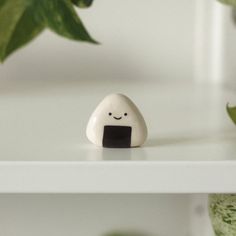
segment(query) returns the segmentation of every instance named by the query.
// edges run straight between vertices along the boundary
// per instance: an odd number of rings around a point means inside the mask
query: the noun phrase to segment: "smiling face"
[[[118,117],[114,116],[113,115],[110,111],[108,114],[109,116],[113,116],[113,118],[117,120],[121,120],[122,118],[122,116]],[[128,114],[126,112],[122,115],[127,116]]]
[[[97,145],[102,146],[102,142],[104,129],[105,126],[116,126],[131,127],[132,129],[131,142],[131,146],[138,146],[142,144],[145,140],[147,135],[147,130],[145,122],[141,114],[138,109],[135,105],[129,98],[124,95],[120,94],[111,94],[104,98],[93,113],[88,123],[86,132],[89,140]]]

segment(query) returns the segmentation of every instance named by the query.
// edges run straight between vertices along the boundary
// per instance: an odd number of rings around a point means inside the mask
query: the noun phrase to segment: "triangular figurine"
[[[87,137],[90,141],[98,146],[113,148],[127,148],[141,146],[145,141],[147,137],[147,127],[144,119],[142,115],[134,103],[126,96],[122,94],[112,94],[105,97],[97,107],[90,117],[87,127],[86,132]]]

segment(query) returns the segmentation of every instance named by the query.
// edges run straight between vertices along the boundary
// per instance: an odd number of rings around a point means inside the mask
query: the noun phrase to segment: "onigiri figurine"
[[[147,127],[144,119],[142,115],[134,103],[126,96],[122,94],[111,94],[104,98],[92,114],[89,120],[86,131],[87,138],[96,145],[111,148],[127,148],[141,146],[145,141],[147,137]]]

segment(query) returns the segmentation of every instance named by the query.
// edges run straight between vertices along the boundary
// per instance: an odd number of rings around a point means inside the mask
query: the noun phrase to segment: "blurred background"
[[[67,80],[92,80],[90,81],[103,79],[112,80],[145,80],[149,79],[160,80],[176,80],[193,79],[194,65],[195,41],[197,27],[196,24],[196,11],[202,11],[195,8],[201,1],[204,9],[206,3],[202,0],[182,0],[178,2],[170,0],[162,1],[158,0],[140,1],[131,0],[127,1],[116,1],[98,0],[93,3],[92,7],[78,10],[80,16],[91,35],[102,44],[99,46],[72,41],[60,37],[48,31],[46,31],[24,49],[19,51],[10,57],[4,64],[0,66],[0,78],[8,83],[11,81],[21,81],[22,79],[33,80]]]
[[[66,194],[58,195],[38,194],[19,194],[11,195],[7,194],[5,195],[0,195],[0,234],[6,236],[63,236],[67,235],[72,236],[111,236],[117,232],[121,233],[113,236],[212,236],[213,236],[208,216],[206,200],[207,196],[201,195],[181,195],[175,194],[171,195],[163,194],[91,194],[83,194],[79,195],[75,194],[70,195]],[[126,233],[129,232],[134,234]]]
[[[102,44],[100,46],[72,41],[59,37],[47,30],[25,48],[12,55],[0,68],[0,74],[1,84],[13,81],[19,82],[23,79],[31,80],[55,80],[59,81],[80,80],[97,80],[101,79],[114,80],[177,80],[217,81],[232,81],[234,76],[235,68],[233,61],[236,50],[234,46],[236,37],[232,14],[232,8],[224,5],[215,0],[182,0],[177,2],[170,0],[162,1],[158,0],[140,1],[138,3],[134,0],[124,1],[114,1],[100,0],[94,2],[91,8],[78,10],[80,16],[91,35]]]
[[[0,76],[1,80],[39,79],[54,80],[95,80],[99,79],[118,80],[164,80],[175,81],[184,80],[211,81],[218,82],[223,80],[233,82],[235,65],[234,60],[236,48],[234,44],[236,36],[231,7],[224,5],[215,0],[182,0],[177,2],[170,0],[163,1],[153,0],[137,2],[133,0],[125,1],[112,1],[100,0],[94,2],[91,8],[77,10],[86,27],[92,36],[102,44],[99,46],[65,39],[47,30],[25,48],[20,50],[9,58],[0,68]]]

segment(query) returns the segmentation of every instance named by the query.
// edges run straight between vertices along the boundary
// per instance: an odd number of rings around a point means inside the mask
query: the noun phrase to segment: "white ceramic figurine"
[[[114,148],[123,148],[136,147],[142,145],[145,141],[147,137],[147,129],[145,121],[142,115],[136,106],[127,96],[120,94],[111,94],[104,98],[101,102],[97,107],[91,116],[88,123],[86,133],[89,140],[93,143],[99,146]]]

